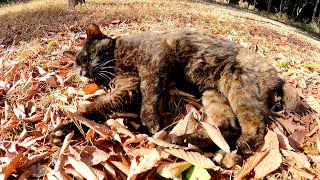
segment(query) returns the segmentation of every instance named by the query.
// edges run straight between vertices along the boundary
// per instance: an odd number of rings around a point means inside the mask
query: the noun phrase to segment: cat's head
[[[87,37],[84,44],[82,48],[76,52],[68,51],[64,52],[65,55],[75,60],[75,67],[77,72],[82,76],[92,79],[96,84],[101,85],[106,85],[110,82],[113,77],[114,69],[115,64],[114,59],[115,40],[103,34],[97,25],[91,24],[86,31]]]

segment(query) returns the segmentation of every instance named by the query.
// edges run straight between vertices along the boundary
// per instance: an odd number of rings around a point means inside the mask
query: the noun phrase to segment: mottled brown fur
[[[278,75],[274,67],[267,63],[265,59],[233,42],[212,35],[199,30],[189,29],[180,29],[164,32],[145,32],[138,34],[124,36],[113,39],[103,34],[96,25],[91,25],[87,32],[88,37],[83,48],[76,54],[76,64],[81,70],[81,74],[93,79],[98,85],[108,85],[112,78],[115,85],[114,90],[104,96],[100,97],[90,105],[83,108],[80,113],[89,119],[104,120],[104,116],[112,111],[140,111],[140,118],[144,126],[153,134],[161,129],[161,121],[158,107],[160,99],[167,91],[169,82],[176,82],[178,87],[196,87],[195,91],[202,94],[202,102],[204,106],[204,111],[216,121],[225,138],[239,148],[240,154],[248,154],[260,146],[263,142],[266,126],[266,121],[270,113],[270,109],[274,103],[274,95],[283,96],[283,104],[292,110],[300,106],[300,99],[293,87],[283,81]],[[104,68],[99,70],[98,65]]]

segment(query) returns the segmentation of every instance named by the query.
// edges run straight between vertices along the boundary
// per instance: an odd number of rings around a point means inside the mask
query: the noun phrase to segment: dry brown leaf
[[[235,176],[234,179],[237,180],[241,180],[245,178],[256,166],[269,152],[269,150],[268,150],[261,152],[257,152],[252,156],[247,159],[245,164],[244,165],[238,172]]]
[[[135,180],[137,176],[137,174],[134,174],[135,171],[138,165],[137,159],[135,158],[131,161],[130,170],[127,175],[127,180]]]
[[[69,174],[70,174],[74,177],[76,178],[74,179],[80,180],[84,180],[84,179],[81,174],[76,171],[76,170],[71,167],[64,167],[64,171]]]
[[[73,148],[69,148],[71,154],[72,154],[77,158],[89,166],[93,166],[106,161],[110,156],[109,154],[102,150],[94,146],[73,146]]]
[[[12,79],[12,77],[16,72],[16,71],[20,65],[17,61],[16,63],[14,63],[10,70],[5,73],[2,79],[8,79],[8,81],[11,77]]]
[[[168,132],[164,130],[161,130],[157,132],[151,137],[155,139],[167,140],[168,138]]]
[[[270,130],[269,130],[265,137],[265,143],[262,148],[263,149],[270,149],[269,153],[264,157],[258,165],[254,168],[255,174],[255,178],[262,178],[264,177],[270,173],[278,169],[280,166],[282,162],[282,156],[279,150],[279,144],[278,140],[277,135],[276,133]]]
[[[148,141],[153,143],[159,146],[169,148],[176,148],[183,149],[186,148],[172,143],[170,143],[160,139],[156,139],[151,137],[146,138],[148,139]]]
[[[279,142],[280,142],[280,146],[282,149],[293,150],[294,150],[289,143],[289,141],[287,137],[287,135],[286,137],[278,126],[274,126],[276,127],[272,130],[277,134],[278,138]]]
[[[110,128],[106,126],[93,121],[89,120],[70,111],[64,108],[60,108],[60,110],[64,112],[69,118],[76,120],[87,126],[95,131],[100,135],[105,138],[109,136],[110,134],[109,132]]]
[[[319,114],[320,114],[320,105],[319,100],[317,100],[312,96],[308,96],[307,100],[306,100],[309,106],[315,111]]]
[[[10,160],[8,164],[7,165],[4,175],[4,179],[6,180],[17,167],[20,162],[21,157],[22,159],[23,153],[22,151],[19,151],[18,154],[17,154],[12,158]]]
[[[39,78],[38,80],[41,81],[46,82],[51,88],[55,88],[58,87],[57,78],[54,74],[55,73],[49,73],[44,76]]]
[[[288,137],[290,145],[294,147],[295,148],[300,148],[304,145],[303,144],[305,141],[306,136],[307,132],[305,131],[296,131]]]
[[[28,137],[28,133],[26,129],[24,128],[20,135],[19,136],[18,140],[17,141],[17,142],[21,142],[22,141],[27,137]]]
[[[71,178],[71,177],[67,175],[64,171],[58,171],[52,170],[46,174],[46,175],[48,179],[48,180],[52,179],[63,180],[70,180]]]
[[[306,129],[304,128],[306,127],[300,126],[299,126],[295,124],[289,119],[286,120],[282,118],[276,118],[277,121],[280,122],[280,123],[287,131],[288,132],[291,134],[295,132],[297,130],[301,131]]]
[[[44,142],[46,137],[44,134],[43,136],[37,137],[33,137],[33,136],[29,138],[27,138],[23,141],[19,143],[18,144],[23,147],[28,148],[32,148],[32,145],[33,147],[36,143],[37,145],[37,142],[41,142],[40,144]]]
[[[290,166],[292,167],[289,167],[289,171],[293,174],[298,175],[297,178],[299,177],[300,178],[302,177],[308,179],[314,179],[314,175],[311,174],[306,171],[299,168],[294,167]]]
[[[220,148],[224,151],[228,153],[230,153],[230,148],[227,142],[226,142],[219,129],[203,121],[204,122],[201,122],[202,125],[206,131],[213,142]]]
[[[59,157],[66,151],[73,137],[74,133],[73,130],[72,132],[66,135],[65,137],[59,153]]]
[[[113,119],[108,119],[107,121],[107,125],[111,127],[111,129],[115,130],[118,133],[126,135],[132,137],[130,138],[135,138],[134,134],[130,131],[124,126],[117,121]]]
[[[43,120],[44,116],[43,114],[36,114],[30,117],[24,118],[21,119],[26,123],[35,123],[39,122]]]
[[[127,139],[122,145],[125,146],[132,143],[137,143],[147,140],[148,136],[149,135],[143,134],[139,134],[135,135],[133,136],[135,137]]]
[[[32,74],[30,74],[28,79],[24,84],[24,85],[21,90],[22,95],[23,94],[26,94],[27,92],[30,88],[32,86],[36,83],[38,83],[32,76]]]
[[[128,176],[130,172],[130,168],[131,166],[129,167],[127,163],[125,163],[122,161],[110,160],[110,162],[122,172]],[[132,160],[131,163],[132,165]]]
[[[170,132],[169,135],[182,136],[180,135],[189,134],[196,132],[196,125],[198,124],[194,117],[193,113],[197,111],[194,108],[189,110],[191,111],[181,120],[179,122]]]
[[[311,167],[311,165],[308,161],[307,155],[306,157],[304,154],[298,153],[292,151],[281,149],[281,153],[286,157],[289,157],[294,159],[294,162],[298,168],[307,168],[307,169]]]
[[[157,169],[157,173],[162,176],[166,178],[168,178],[173,179],[178,177],[181,173],[193,165],[188,162],[184,161],[180,162],[162,162]]]
[[[56,161],[55,166],[54,164],[54,169],[55,171],[59,171],[63,170],[63,166],[65,165],[65,160],[66,162],[67,155],[62,154],[61,157],[60,155]]]
[[[208,158],[201,154],[197,152],[189,152],[182,149],[165,149],[162,151],[164,151],[174,156],[184,160],[196,166],[208,169],[218,170],[219,168]]]
[[[268,130],[268,131],[264,138],[264,144],[261,148],[261,152],[262,151],[269,149],[279,149],[279,142],[277,136],[278,135],[274,132],[270,130]]]
[[[118,179],[116,177],[117,175],[113,167],[107,162],[103,162],[100,164],[104,166],[103,167],[107,170],[108,174],[110,174],[114,179]]]
[[[14,107],[13,110],[13,111],[15,115],[18,119],[21,119],[26,117],[26,115],[24,111],[24,107],[22,108],[19,107],[19,104],[16,104],[18,105]]]
[[[89,167],[93,173],[97,176],[99,180],[103,180],[106,179],[106,176],[105,172],[95,168],[91,167]]]
[[[255,175],[254,177],[258,179],[265,177],[265,176],[279,168],[282,162],[282,156],[280,153],[279,149],[270,149],[269,153],[264,157],[261,161],[254,169]]]
[[[68,160],[75,170],[85,178],[87,179],[94,180],[98,180],[98,179],[95,175],[91,170],[89,166],[88,166],[83,162],[74,158],[74,157],[69,155],[68,158]]]
[[[23,180],[32,179],[30,178],[34,173],[30,170],[25,170],[20,176],[18,180]]]
[[[144,155],[143,157],[134,169],[133,168],[132,170],[130,165],[130,169],[128,177],[134,176],[151,169],[159,164],[160,158],[161,160],[160,153],[157,149],[154,148],[150,153]]]
[[[135,157],[136,156],[144,156],[142,155],[147,154],[151,152],[152,150],[151,148],[141,147],[140,148],[134,149],[128,152],[127,153],[127,154]]]
[[[27,89],[25,94],[23,94],[24,96],[23,100],[28,100],[33,99],[31,98],[35,96],[34,95],[38,92],[40,85],[40,83],[39,82],[35,82],[30,86],[31,87]]]
[[[42,68],[43,67],[37,66],[36,67],[39,73],[43,76],[48,73]]]
[[[18,169],[21,170],[23,170],[40,161],[46,158],[52,154],[54,152],[48,151],[45,152],[31,156],[26,161],[20,165]]]

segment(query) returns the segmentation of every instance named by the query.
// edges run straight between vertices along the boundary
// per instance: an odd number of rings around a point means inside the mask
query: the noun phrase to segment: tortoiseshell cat
[[[265,60],[253,52],[232,42],[198,30],[190,29],[181,29],[164,32],[147,32],[119,37],[113,39],[103,34],[97,25],[91,24],[87,31],[87,38],[83,47],[75,55],[75,62],[80,71],[81,75],[91,78],[98,85],[107,86],[112,80],[115,87],[111,92],[100,97],[87,106],[83,107],[79,113],[89,119],[100,121],[105,120],[107,115],[115,111],[140,111],[140,118],[144,126],[153,134],[160,130],[161,126],[160,116],[158,107],[160,98],[167,92],[169,82],[176,82],[178,87],[193,87],[195,91],[201,94],[205,112],[215,120],[225,138],[230,142],[234,142],[233,148],[238,147],[239,154],[247,154],[258,148],[263,143],[266,127],[266,121],[275,102],[275,95],[282,97],[281,101],[287,109],[295,111],[302,107],[301,101],[294,88],[280,78],[274,67]],[[53,133],[52,139],[61,138]]]

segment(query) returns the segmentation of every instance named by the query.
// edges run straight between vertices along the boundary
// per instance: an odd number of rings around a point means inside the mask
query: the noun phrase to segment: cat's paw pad
[[[58,146],[61,146],[64,140],[65,136],[73,131],[74,131],[74,127],[72,126],[76,126],[71,122],[67,122],[69,121],[62,123],[53,130],[50,135],[50,144]]]

